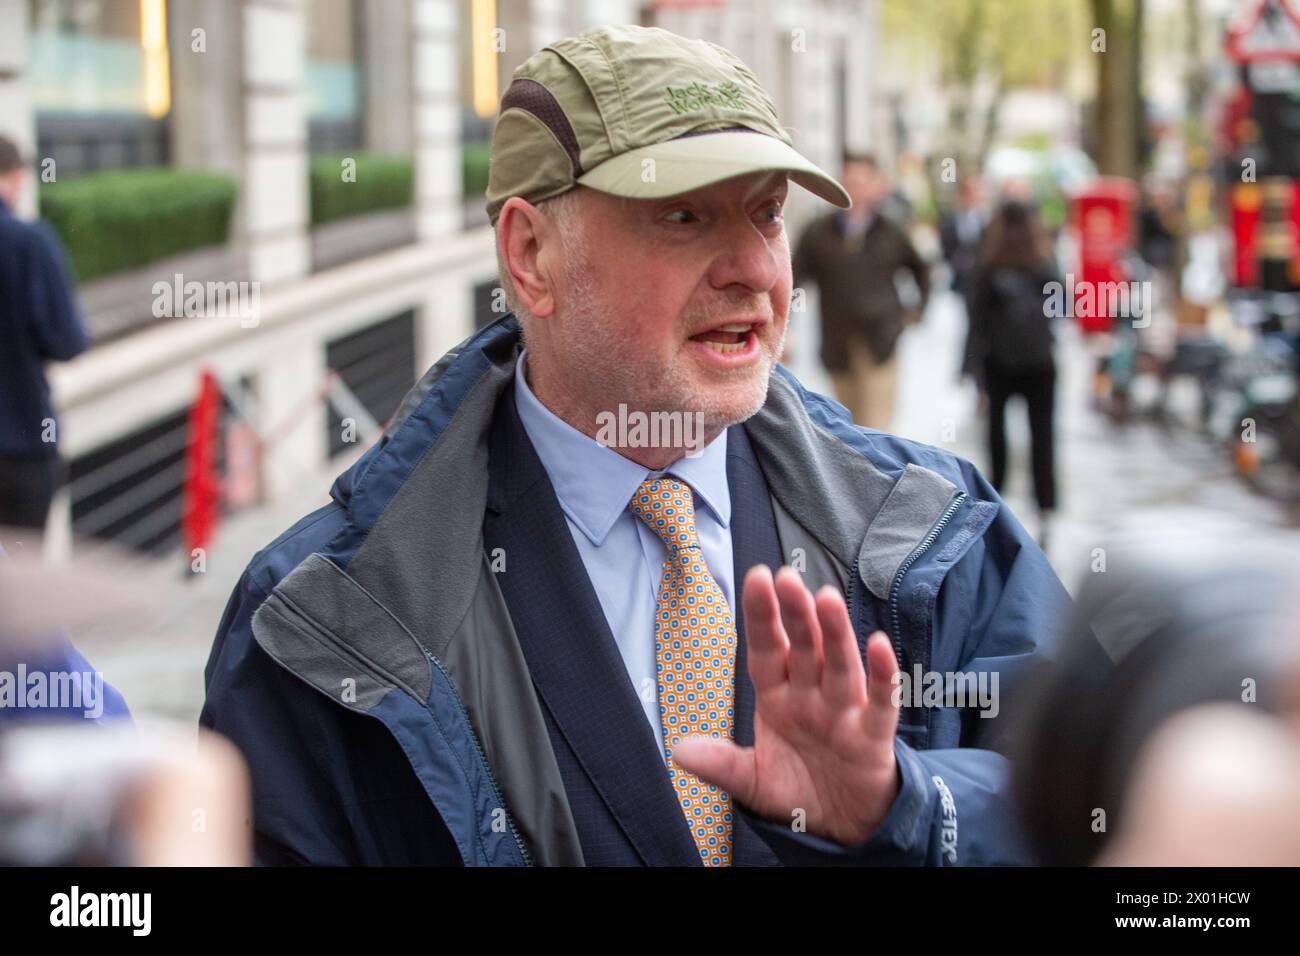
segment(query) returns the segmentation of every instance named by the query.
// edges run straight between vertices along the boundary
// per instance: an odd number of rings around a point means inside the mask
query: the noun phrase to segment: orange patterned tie
[[[733,675],[736,646],[736,629],[731,609],[705,563],[695,525],[693,499],[689,486],[677,479],[667,477],[645,480],[630,502],[630,509],[664,541],[669,553],[662,570],[656,621],[656,666],[660,713],[670,776],[705,866],[730,865],[733,822],[730,794],[678,768],[671,758],[674,746],[684,737],[695,733],[730,740],[733,732]]]

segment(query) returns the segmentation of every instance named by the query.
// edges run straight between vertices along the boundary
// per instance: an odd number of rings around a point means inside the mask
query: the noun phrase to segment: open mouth
[[[719,354],[731,354],[745,351],[754,335],[752,323],[737,323],[718,327],[691,337],[693,341],[699,342]]]

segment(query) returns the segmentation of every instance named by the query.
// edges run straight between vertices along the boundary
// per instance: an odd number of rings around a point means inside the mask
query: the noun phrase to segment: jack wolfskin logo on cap
[[[678,114],[703,109],[708,106],[723,106],[735,109],[748,109],[748,104],[736,83],[730,81],[713,86],[696,81],[689,86],[676,88],[669,86],[665,88],[666,103]]]
[[[612,24],[550,43],[518,67],[505,94],[493,135],[485,210],[494,226],[506,202],[514,196],[537,204],[579,186],[625,198],[648,199],[684,194],[738,175],[778,170],[825,200],[846,209],[851,202],[841,186],[795,149],[790,135],[781,126],[772,100],[740,58],[714,43],[682,37],[659,28]],[[645,176],[648,158],[656,162],[655,176]]]

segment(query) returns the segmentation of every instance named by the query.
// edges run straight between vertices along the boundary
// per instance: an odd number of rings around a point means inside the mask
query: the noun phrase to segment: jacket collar
[[[664,469],[653,471],[629,459],[571,426],[542,404],[529,387],[526,374],[527,358],[526,350],[519,354],[511,397],[525,432],[548,474],[564,514],[598,547],[603,541],[645,479],[671,473],[691,486],[698,504],[708,508],[724,528],[730,523],[731,501],[726,479],[727,434],[725,430],[695,456],[686,455]]]
[[[474,594],[475,578],[461,569],[477,566],[483,553],[482,516],[490,500],[500,507],[506,475],[488,468],[488,432],[498,398],[511,383],[521,342],[518,320],[508,314],[446,354],[408,394],[379,442],[336,482],[332,492],[345,506],[350,520],[323,554],[355,577],[380,603],[437,651],[462,619]],[[935,524],[955,492],[954,484],[931,470],[910,463],[888,472],[868,458],[874,444],[870,433],[846,426],[837,408],[808,392],[780,365],[771,378],[766,403],[744,426],[772,494],[805,529],[847,567],[857,566],[863,581],[875,596],[884,598],[895,571]]]
[[[496,405],[512,380],[521,334],[514,316],[505,316],[446,354],[410,391],[380,440],[335,483],[332,493],[346,511],[346,523],[332,541],[275,586],[273,597],[300,618],[294,628],[270,629],[274,606],[260,609],[252,625],[257,640],[282,666],[338,701],[336,665],[320,651],[319,642],[293,637],[317,628],[364,665],[364,693],[356,706],[381,702],[394,687],[424,706],[448,696],[444,677],[425,655],[439,656],[464,621],[479,583],[475,570],[483,563],[485,509],[500,510],[540,478],[515,475],[519,462],[489,463],[489,444]],[[789,515],[846,567],[854,567],[875,596],[884,598],[894,574],[938,520],[955,490],[952,482],[910,462],[887,471],[870,460],[876,441],[870,433],[846,424],[841,409],[808,392],[780,366],[771,379],[765,406],[742,426],[769,491]],[[639,726],[648,738],[651,730],[638,712]],[[753,733],[738,722],[737,735]]]

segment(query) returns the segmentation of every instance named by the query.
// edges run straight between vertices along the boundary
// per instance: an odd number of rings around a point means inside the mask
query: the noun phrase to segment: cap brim
[[[609,159],[576,179],[579,184],[614,195],[638,199],[659,199],[681,194],[739,176],[761,172],[785,171],[791,180],[833,205],[844,208],[851,207],[850,197],[838,182],[780,139],[754,131],[725,130],[680,138],[629,151]]]

